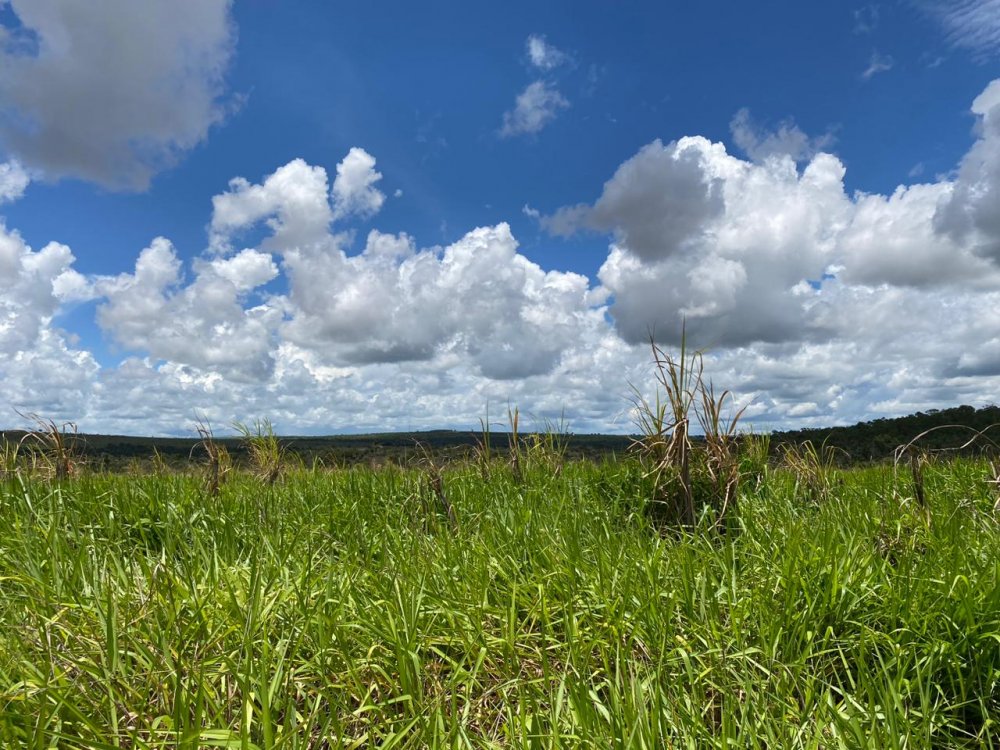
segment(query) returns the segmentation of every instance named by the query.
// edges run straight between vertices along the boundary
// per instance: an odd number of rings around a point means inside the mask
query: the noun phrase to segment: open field
[[[771,468],[742,485],[738,507],[726,518],[726,530],[656,528],[649,514],[650,480],[635,460],[525,465],[454,465],[441,473],[393,468],[291,471],[272,486],[235,471],[213,498],[200,475],[87,476],[59,483],[10,475],[0,486],[0,741],[2,747],[647,747],[875,748],[992,747],[1000,744],[1000,527],[993,513],[996,494],[986,462],[929,463],[924,470],[925,510],[914,501],[911,477],[884,466],[830,473],[819,497],[790,468]]]

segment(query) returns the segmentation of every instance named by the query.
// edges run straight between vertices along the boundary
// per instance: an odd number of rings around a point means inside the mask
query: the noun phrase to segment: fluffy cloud
[[[0,354],[11,356],[31,350],[58,310],[61,303],[75,300],[87,295],[85,281],[72,267],[74,256],[67,246],[53,242],[34,252],[15,231],[10,231],[0,222]]]
[[[722,212],[721,181],[708,170],[711,151],[720,149],[702,138],[687,138],[665,146],[658,140],[646,146],[619,167],[615,174],[605,185],[603,193],[593,207],[582,205],[565,208],[542,220],[543,225],[556,235],[569,235],[583,227],[616,233],[620,242],[642,259],[652,260],[683,252],[686,247],[698,239],[708,220]]]
[[[0,203],[15,201],[23,195],[30,181],[28,174],[18,162],[12,161],[0,164]]]
[[[589,281],[576,273],[546,272],[516,252],[518,246],[506,224],[474,230],[439,253],[434,250],[415,251],[411,239],[371,232],[364,253],[350,258],[333,246],[290,250],[284,260],[291,287],[292,318],[285,328],[285,337],[302,348],[315,350],[334,363],[353,364],[430,359],[445,352],[466,359],[486,377],[498,379],[520,378],[552,371],[563,352],[579,340],[582,329],[596,322],[588,301]]]
[[[833,144],[834,138],[830,133],[811,138],[789,119],[778,124],[777,130],[770,132],[753,122],[748,108],[742,108],[734,116],[730,123],[730,130],[733,137],[733,142],[753,160],[758,162],[774,156],[788,156],[797,162],[807,161]]]
[[[340,165],[328,205],[325,171],[295,160],[255,185],[243,180],[234,181],[229,192],[215,197],[211,229],[216,250],[227,252],[232,234],[263,222],[272,231],[260,246],[280,254],[289,289],[286,297],[271,300],[272,308],[282,307],[286,319],[280,330],[281,337],[333,366],[428,360],[446,354],[462,357],[484,376],[497,379],[517,378],[551,371],[582,329],[604,319],[592,304],[588,279],[576,273],[546,272],[517,252],[517,244],[506,224],[474,230],[448,248],[419,250],[411,237],[371,231],[362,253],[349,256],[343,236],[330,233],[328,223],[346,212],[340,207],[358,205],[359,197],[371,192],[371,179],[355,179],[360,172],[371,177],[375,161],[361,149],[353,149]],[[165,270],[149,283],[143,283],[138,270],[122,282],[129,295],[148,304],[162,304],[162,289],[178,283],[176,259],[169,247],[147,250]],[[159,327],[145,325],[152,318],[144,311],[128,318],[143,326],[142,336],[134,339],[106,308],[100,318],[126,346],[150,350],[146,342]],[[191,286],[191,294],[200,293],[200,280]],[[219,352],[218,342],[212,342],[211,351]]]
[[[554,235],[585,229],[611,232],[615,241],[597,277],[613,302],[609,311],[622,338],[637,344],[653,333],[667,342],[674,339],[686,319],[689,334],[700,343],[727,348],[774,344],[811,345],[853,332],[842,325],[852,309],[869,310],[869,290],[883,288],[879,296],[913,307],[910,322],[921,307],[913,300],[957,297],[987,304],[1000,285],[997,244],[1000,239],[1000,202],[996,198],[1000,180],[999,117],[1000,82],[994,82],[974,102],[973,111],[980,117],[979,138],[963,161],[956,180],[899,187],[892,195],[845,194],[844,167],[834,155],[815,153],[800,171],[793,155],[770,152],[756,164],[729,155],[723,145],[700,138],[683,138],[667,146],[657,141],[643,148],[616,171],[595,203],[567,207],[539,220]],[[862,315],[855,322],[860,329],[871,319]],[[739,121],[733,135],[746,136]],[[768,140],[755,135],[752,147]]]
[[[543,71],[550,71],[568,62],[569,56],[549,43],[543,35],[529,35],[526,44],[527,55],[531,65]]]
[[[91,294],[88,283],[71,267],[75,259],[67,246],[52,242],[37,251],[32,250],[17,233],[0,224],[0,405],[28,413],[38,411],[57,419],[69,419],[80,415],[80,405],[86,403],[99,367],[90,353],[73,349],[64,333],[54,326],[54,320],[63,305],[88,298]]]
[[[569,107],[569,102],[552,84],[540,80],[530,83],[516,98],[514,108],[504,113],[502,126],[499,131],[501,137],[506,138],[526,134],[536,134],[557,117],[560,111]]]
[[[978,118],[979,138],[962,161],[957,178],[950,193],[942,197],[935,221],[936,228],[959,241],[972,243],[977,253],[1000,262],[1000,78],[992,82],[973,102],[972,111]]]
[[[946,232],[937,231],[936,221],[942,206],[952,203],[954,185],[945,182],[898,187],[890,196],[862,194],[856,197],[852,219],[838,239],[839,260],[845,266],[840,276],[843,281],[856,284],[931,287],[946,284],[965,284],[972,287],[996,287],[1000,268],[974,253],[971,245]]]
[[[506,223],[474,229],[448,247],[421,247],[413,236],[371,230],[359,251],[336,224],[365,211],[338,212],[338,191],[323,168],[296,159],[255,183],[240,178],[213,200],[210,253],[186,265],[167,239],[158,238],[140,253],[132,272],[86,280],[74,271],[70,248],[54,243],[34,252],[15,231],[0,230],[0,354],[0,398],[24,408],[79,418],[83,429],[173,432],[182,430],[197,410],[219,424],[266,415],[287,432],[475,426],[489,402],[496,413],[509,402],[540,418],[557,418],[564,407],[574,431],[629,430],[628,386],[650,383],[647,335],[672,344],[686,319],[689,344],[708,348],[707,372],[720,386],[734,390],[758,429],[827,424],[948,405],[994,401],[1000,382],[1000,275],[995,218],[998,85],[994,82],[972,104],[978,119],[976,139],[952,179],[901,186],[888,195],[845,192],[845,167],[835,155],[819,152],[801,160],[781,148],[748,161],[701,137],[652,142],[617,168],[593,201],[537,218],[553,232],[606,232],[611,246],[595,283],[577,274],[543,268],[523,255]],[[97,321],[124,357],[102,367],[54,325],[68,304],[98,296]],[[357,174],[377,175],[370,156]],[[352,181],[363,194],[375,180]]]
[[[111,0],[94,5],[50,0],[10,0],[9,6],[20,20],[21,28],[0,37],[0,145],[49,178],[73,177],[90,180],[115,189],[144,189],[154,174],[206,138],[209,128],[225,116],[224,77],[233,49],[235,36],[230,16],[231,0]]]
[[[669,340],[678,333],[685,318],[693,335],[713,345],[731,346],[752,341],[780,341],[804,335],[802,283],[820,279],[834,258],[836,234],[849,218],[850,202],[843,193],[843,166],[831,155],[819,155],[799,174],[791,158],[773,158],[758,166],[729,155],[723,146],[700,138],[686,138],[666,146],[658,141],[646,146],[617,170],[593,206],[568,209],[579,225],[613,232],[617,241],[597,276],[614,299],[610,310],[620,335],[634,344],[646,340],[651,332]],[[563,231],[573,227],[563,211],[542,222]]]
[[[273,372],[272,333],[281,315],[280,307],[264,303],[245,309],[247,294],[276,277],[279,271],[269,255],[249,248],[228,259],[219,258],[198,264],[194,280],[186,286],[182,284],[181,263],[168,239],[158,238],[139,254],[133,273],[97,280],[96,291],[107,300],[98,307],[97,322],[125,349],[148,352],[152,357],[219,373],[236,380],[264,380]]]
[[[386,196],[374,186],[383,176],[375,170],[376,159],[362,148],[354,147],[336,167],[336,176],[332,190],[334,219],[342,219],[352,215],[361,218],[369,218],[378,213],[384,202]]]
[[[229,251],[233,236],[265,219],[274,236],[270,243],[279,246],[308,245],[324,238],[335,215],[329,205],[327,174],[324,168],[311,166],[301,159],[296,159],[278,169],[260,184],[253,184],[241,177],[231,179],[228,192],[212,197],[213,211],[210,227],[211,247],[218,252]]]

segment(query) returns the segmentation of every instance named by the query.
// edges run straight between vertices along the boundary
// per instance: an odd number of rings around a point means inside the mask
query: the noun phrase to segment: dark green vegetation
[[[838,450],[844,459],[852,462],[883,461],[891,458],[895,449],[921,434],[932,431],[918,442],[923,449],[951,449],[966,442],[970,436],[970,430],[985,432],[994,441],[1000,439],[1000,429],[993,426],[1000,424],[1000,407],[992,405],[976,409],[972,406],[965,405],[941,410],[932,410],[892,419],[884,418],[842,427],[810,429],[773,433],[771,445],[796,444],[808,440],[817,445],[824,443]],[[988,441],[978,440],[961,453],[968,455],[978,455]]]
[[[0,747],[274,747],[915,748],[1000,746],[1000,538],[990,466],[984,461],[927,462],[922,468],[924,507],[914,501],[911,475],[882,466],[859,469],[757,467],[744,477],[723,531],[713,530],[705,516],[693,529],[654,526],[648,501],[657,493],[637,461],[562,463],[548,451],[525,451],[516,468],[504,460],[408,470],[387,466],[285,471],[275,483],[234,470],[212,496],[202,475],[81,475],[67,482],[9,471],[0,491]]]
[[[798,445],[807,440],[818,446],[825,442],[838,450],[838,464],[890,460],[895,448],[928,429],[954,425],[981,430],[1000,422],[1000,407],[988,406],[978,409],[968,405],[919,413],[900,418],[880,419],[844,427],[818,428],[772,433],[770,446],[773,457],[781,456],[783,445]],[[381,463],[411,464],[427,452],[447,459],[471,454],[482,438],[481,432],[446,430],[434,431],[353,435],[283,437],[282,442],[290,455],[308,467],[318,460],[329,466]],[[82,434],[74,441],[80,460],[95,468],[118,470],[149,462],[157,452],[168,464],[180,467],[186,464],[199,441],[192,430],[191,438],[167,438]],[[565,434],[567,457],[599,459],[625,455],[634,437],[625,435]],[[920,442],[924,448],[945,448],[961,444],[968,436],[968,432],[939,430]],[[237,437],[220,439],[238,463],[246,462],[246,444]],[[0,443],[16,443],[26,436],[23,430],[0,431]],[[508,450],[510,431],[496,431],[492,437],[498,450]],[[980,443],[966,454],[974,454]]]
[[[470,455],[483,437],[480,432],[445,430],[356,435],[281,437],[290,457],[308,467],[318,460],[327,466],[393,463],[405,465],[422,458],[426,452],[445,458],[456,458]],[[200,438],[167,438],[79,434],[74,443],[81,460],[92,467],[110,470],[131,468],[130,464],[146,465],[157,453],[169,464],[179,468],[188,463],[192,453],[200,459],[197,447]],[[601,458],[625,454],[632,442],[630,436],[573,434],[565,436],[567,455],[574,458]],[[238,437],[222,438],[217,441],[228,448],[236,461],[241,463],[247,460],[246,443]],[[0,446],[5,442],[15,444],[25,437],[25,431],[10,430],[0,433]],[[493,439],[498,449],[507,450],[510,440],[510,432],[495,432]]]

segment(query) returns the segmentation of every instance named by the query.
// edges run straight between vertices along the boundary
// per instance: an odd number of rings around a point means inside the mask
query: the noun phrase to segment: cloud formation
[[[69,177],[92,181],[112,189],[144,190],[153,176],[206,138],[210,127],[226,116],[225,77],[236,38],[230,15],[231,0],[109,0],[97,4],[65,2],[61,0],[9,0],[22,27],[0,33],[0,146],[49,180]]]
[[[878,74],[892,70],[895,65],[894,59],[889,55],[883,55],[877,51],[873,51],[867,68],[861,74],[861,79],[868,80]]]
[[[70,302],[86,296],[87,282],[71,267],[75,259],[68,246],[53,242],[34,252],[16,231],[10,231],[0,222],[0,355],[14,356],[32,349],[62,302]]]
[[[807,161],[820,152],[830,148],[835,140],[830,132],[811,138],[791,120],[781,121],[775,131],[769,131],[753,121],[749,109],[744,107],[737,111],[730,123],[730,130],[735,144],[754,161],[758,162],[774,156],[788,156],[797,162]]]
[[[28,174],[16,160],[0,164],[0,204],[16,200],[22,197],[30,182]]]
[[[1000,0],[955,0],[951,2],[943,2],[939,0],[923,4],[938,17],[946,32],[948,40],[952,45],[970,50],[981,60],[995,56],[1000,50]]]
[[[551,83],[540,80],[530,83],[516,98],[514,108],[504,113],[499,135],[504,138],[527,134],[531,135],[536,134],[556,118],[560,111],[569,107],[569,102]]]
[[[1000,262],[1000,79],[993,81],[973,102],[971,109],[977,120],[978,140],[963,159],[950,194],[942,199],[935,217],[936,228],[958,240],[970,242],[977,254]]]
[[[278,269],[269,254],[248,248],[229,258],[218,258],[196,264],[194,281],[183,286],[182,266],[171,243],[160,236],[141,252],[136,262],[134,272],[97,280],[95,290],[105,300],[97,309],[97,322],[118,344],[130,351],[143,351],[156,360],[164,360],[215,372],[230,380],[261,380],[273,373],[272,334],[281,316],[280,306],[263,303],[249,308],[245,306],[249,293],[278,276]]]
[[[569,55],[549,43],[543,35],[530,35],[526,43],[528,58],[532,66],[542,71],[548,72],[570,61]]]
[[[802,151],[782,155],[777,148],[751,164],[728,153],[723,145],[695,137],[667,144],[657,141],[643,148],[614,172],[595,203],[565,207],[539,220],[551,233],[564,235],[583,229],[611,232],[615,241],[597,277],[612,301],[609,311],[619,335],[638,345],[652,333],[669,341],[686,319],[689,333],[702,344],[727,348],[764,345],[805,345],[852,335],[842,322],[854,305],[871,305],[868,289],[892,289],[883,295],[901,306],[931,295],[957,295],[986,305],[1000,287],[1000,256],[996,255],[1000,224],[998,133],[1000,82],[993,82],[973,103],[979,138],[962,161],[956,180],[901,186],[891,195],[846,194],[843,183],[845,167],[833,154],[814,153],[801,171],[794,162]],[[741,119],[733,135],[747,146]],[[749,145],[755,147],[766,139],[755,136]]]
[[[351,216],[362,218],[370,218],[379,212],[385,200],[385,195],[374,186],[383,176],[375,170],[376,159],[363,149],[354,147],[337,166],[335,179],[332,187],[334,219],[342,219]]]
[[[952,177],[901,186],[889,194],[847,193],[844,164],[834,154],[769,148],[750,161],[701,136],[648,143],[615,169],[593,200],[537,217],[552,233],[595,232],[607,235],[611,245],[595,281],[575,273],[543,268],[522,253],[507,223],[475,228],[447,247],[421,247],[412,235],[371,229],[355,249],[353,222],[370,216],[377,176],[372,155],[353,148],[330,184],[326,168],[297,159],[256,180],[236,178],[212,202],[209,251],[185,263],[167,238],[153,239],[125,274],[85,278],[75,271],[72,251],[55,242],[33,251],[13,229],[0,229],[0,399],[9,405],[78,419],[83,429],[148,433],[182,431],[196,409],[219,423],[265,415],[286,432],[474,426],[488,404],[518,403],[526,413],[552,418],[565,408],[574,431],[629,430],[627,385],[649,383],[648,334],[670,346],[686,319],[689,344],[708,348],[708,373],[719,385],[734,390],[758,429],[843,422],[952,404],[992,402],[1000,385],[1000,262],[997,250],[999,82],[993,82],[972,102],[976,138]],[[95,319],[120,359],[101,364],[60,327],[63,311],[85,300],[96,300]],[[754,147],[769,137],[755,126]]]

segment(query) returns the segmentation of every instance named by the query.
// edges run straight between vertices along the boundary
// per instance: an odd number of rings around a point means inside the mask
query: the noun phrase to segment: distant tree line
[[[931,430],[919,443],[921,448],[933,451],[956,448],[967,442],[971,434],[968,428],[978,431],[987,430],[986,436],[1000,444],[1000,426],[990,430],[991,426],[1000,424],[1000,406],[992,405],[977,409],[967,404],[957,407],[939,410],[934,409],[897,418],[881,418],[849,426],[777,432],[772,434],[771,446],[773,451],[780,452],[782,444],[798,444],[808,440],[817,445],[824,443],[844,452],[850,462],[873,462],[891,459],[896,448]],[[967,455],[977,455],[989,449],[989,442],[980,439],[961,452]]]
[[[969,439],[969,428],[979,431],[987,430],[987,436],[1000,445],[1000,426],[989,432],[990,426],[1000,424],[1000,406],[992,405],[977,409],[967,405],[941,410],[933,409],[898,418],[881,418],[848,426],[773,432],[769,447],[774,458],[783,455],[785,445],[800,445],[806,441],[835,448],[844,463],[863,463],[890,460],[896,448],[932,429],[920,442],[920,448],[933,450],[957,448]],[[354,435],[281,437],[290,456],[308,465],[318,460],[329,466],[388,462],[406,464],[429,454],[444,459],[469,456],[483,435],[473,431],[436,430],[432,431]],[[116,469],[132,461],[147,461],[157,455],[168,464],[181,466],[197,453],[198,438],[160,438],[81,434],[73,436],[74,450],[91,467]],[[566,434],[559,436],[565,442],[566,458],[605,459],[627,455],[634,441],[632,435]],[[238,438],[219,438],[237,464],[246,462],[246,445]],[[505,451],[509,449],[510,432],[496,431],[490,434],[495,449]],[[24,430],[0,431],[0,443],[17,443],[25,437]],[[962,452],[967,455],[975,455],[989,449],[989,442],[980,440]],[[956,429],[943,429],[953,424]]]

